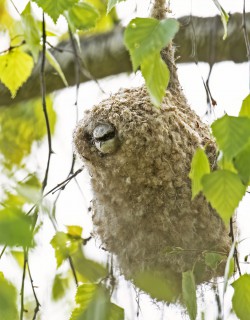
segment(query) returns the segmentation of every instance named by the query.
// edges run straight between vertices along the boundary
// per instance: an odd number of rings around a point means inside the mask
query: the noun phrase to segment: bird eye
[[[113,153],[117,149],[119,144],[119,140],[117,136],[116,129],[110,124],[105,123],[97,125],[93,131],[93,140],[96,147],[101,153],[106,154]]]

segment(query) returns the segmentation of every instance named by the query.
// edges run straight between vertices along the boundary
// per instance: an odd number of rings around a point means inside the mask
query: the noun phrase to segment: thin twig
[[[45,118],[47,132],[48,140],[48,147],[49,149],[48,154],[47,165],[46,167],[44,179],[42,185],[42,192],[43,192],[47,184],[51,156],[53,152],[52,147],[51,136],[51,132],[48,114],[46,102],[46,93],[45,72],[45,65],[46,45],[46,37],[45,18],[44,13],[43,11],[42,26],[42,40],[43,38],[42,45],[42,54],[41,69],[40,73],[41,83],[41,87],[42,105]]]
[[[75,176],[74,180],[79,191],[84,200],[86,200],[84,194],[80,185],[76,177]]]
[[[90,237],[83,239],[83,245],[85,246],[92,238],[92,236],[88,236]]]
[[[4,50],[0,52],[0,55],[11,51],[14,49],[18,48],[25,44],[26,42],[24,39],[20,44],[12,46],[9,46],[9,48]]]
[[[29,265],[28,260],[27,261],[27,268],[28,272],[31,285],[33,294],[34,297],[36,302],[36,306],[34,310],[33,320],[35,320],[38,312],[39,312],[40,306],[41,306],[36,294],[34,284]]]
[[[115,289],[116,285],[116,279],[114,273],[114,265],[113,254],[110,255],[109,273],[109,278],[111,290],[110,295],[112,295]],[[86,242],[86,239],[85,240]]]
[[[138,319],[141,311],[140,302],[140,293],[139,289],[138,289],[134,286],[133,286],[136,296],[136,303],[137,307],[136,316]]]
[[[73,51],[77,62],[76,65],[76,85],[80,84],[80,74],[84,75],[83,76],[88,78],[96,83],[101,92],[105,94],[105,92],[100,85],[99,81],[91,74],[82,58],[81,57],[79,53],[79,51],[77,47],[76,42],[72,33],[71,29],[69,27],[69,33],[71,41]],[[78,92],[77,95],[78,97]],[[79,80],[78,78],[79,76]]]
[[[237,268],[240,276],[241,276],[241,271],[239,261],[238,255],[238,251],[235,245],[234,253],[234,257]],[[233,226],[233,220],[234,219],[230,218],[230,232],[229,234],[232,240],[232,242],[233,244],[235,240]]]
[[[44,198],[50,194],[52,193],[53,194],[58,191],[60,190],[64,190],[64,189],[70,181],[74,178],[80,173],[83,171],[84,167],[79,168],[76,172],[75,172],[67,177],[64,181],[60,183],[56,186],[48,191],[48,192],[44,194],[43,198]]]
[[[212,286],[213,291],[215,296],[215,300],[217,305],[218,313],[217,320],[221,320],[223,319],[222,312],[222,306],[218,290],[218,283],[214,283]]]
[[[78,121],[78,100],[79,96],[80,78],[80,74],[82,70],[81,65],[82,60],[79,54],[79,48],[78,48],[73,34],[69,26],[69,33],[72,47],[75,57],[76,61],[75,68],[75,73],[76,91],[76,97],[75,101],[76,113],[76,124]],[[72,159],[71,168],[69,174],[69,175],[73,174],[74,170],[75,163],[76,159],[75,155],[73,152]]]
[[[74,169],[76,158],[75,152],[74,154],[73,152],[72,157],[71,167],[70,170],[69,175],[72,175],[74,173]]]
[[[12,0],[10,0],[11,3],[15,9],[18,14],[21,15],[19,11],[16,6]]]
[[[75,283],[78,288],[78,284],[79,285],[77,276],[73,261],[71,256],[68,257],[68,258],[71,270],[72,270],[72,272],[75,282]]]
[[[209,71],[210,71],[208,76],[207,83],[204,79],[201,73],[200,73],[203,85],[205,89],[207,97],[207,102],[210,110],[213,110],[212,106],[213,107],[217,104],[211,93],[210,89],[208,85],[210,74],[212,70],[211,65]],[[197,53],[196,34],[193,22],[192,15],[190,18],[190,23],[192,30],[192,56],[197,67],[199,70],[199,62],[197,54]]]
[[[249,92],[250,90],[250,43],[247,31],[246,24],[246,19],[245,4],[245,0],[243,2],[243,9],[242,22],[242,26],[244,37],[245,43],[246,45],[247,55],[249,66]]]
[[[0,259],[1,259],[7,247],[7,245],[5,245],[2,250],[0,254]]]
[[[25,310],[24,309],[24,293],[25,279],[26,275],[27,261],[27,253],[25,248],[24,251],[24,258],[23,271],[21,287],[20,295],[21,297],[21,301],[20,316],[20,320],[23,320],[23,315]]]
[[[76,62],[75,65],[75,73],[76,91],[76,98],[75,102],[76,110],[77,115],[76,120],[78,120],[78,99],[79,93],[80,79],[81,61],[79,57],[79,50],[77,46],[76,41],[70,27],[68,29],[70,37],[70,39],[72,47]]]
[[[83,171],[84,167],[83,167],[79,169],[74,173],[62,182],[58,184],[58,185],[54,187],[42,196],[30,209],[26,214],[27,215],[29,215],[33,210],[37,208],[37,207],[42,201],[42,200],[50,194],[52,193],[53,194],[57,192],[57,191],[64,190],[64,189],[70,181],[74,178],[80,173]]]
[[[63,48],[57,47],[52,45],[50,42],[46,41],[46,44],[54,50],[59,52],[62,53],[67,52],[73,54],[75,53],[71,50],[70,50]]]

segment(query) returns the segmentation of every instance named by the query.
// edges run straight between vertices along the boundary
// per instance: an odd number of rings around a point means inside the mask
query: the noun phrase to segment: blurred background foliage
[[[58,228],[55,213],[58,198],[75,170],[75,160],[72,156],[72,167],[64,184],[52,190],[44,190],[44,181],[46,180],[37,163],[29,165],[34,154],[39,158],[42,147],[47,144],[48,127],[44,117],[44,107],[48,116],[50,133],[54,134],[57,122],[57,115],[54,109],[54,97],[52,95],[31,100],[26,100],[15,105],[0,107],[0,175],[2,188],[0,192],[0,262],[9,255],[15,260],[17,269],[21,272],[19,284],[11,283],[4,274],[0,271],[0,319],[8,320],[23,319],[40,319],[41,315],[39,311],[41,307],[30,269],[30,258],[38,246],[41,227],[47,219],[53,227],[54,237],[49,241],[55,253],[56,269],[49,294],[54,302],[69,301],[71,312],[70,320],[124,320],[124,310],[110,300],[116,283],[115,282],[112,263],[109,261],[104,265],[88,258],[84,251],[84,245],[90,240],[83,237],[83,228],[76,225],[66,225],[62,228]],[[120,22],[114,6],[121,0],[88,0],[84,1],[70,0],[57,0],[56,5],[53,0],[43,0],[26,1],[27,5],[22,12],[18,12],[14,0],[1,0],[0,5],[0,38],[4,48],[0,55],[0,79],[14,96],[35,66],[42,51],[42,30],[45,26],[42,21],[41,8],[45,11],[46,21],[45,35],[55,46],[60,40],[69,38],[68,26],[73,34],[73,41],[78,44],[79,36],[105,32],[113,29]],[[249,181],[249,145],[247,137],[244,141],[244,148],[242,158],[231,156],[230,161],[222,161],[220,174],[224,174],[219,185],[220,194],[214,190],[211,194],[212,187],[202,182],[202,176],[209,173],[204,168],[204,157],[194,165],[193,182],[203,191],[211,196],[210,202],[219,208],[224,207],[226,199],[224,173],[232,170],[237,177],[240,187],[244,184],[235,205],[231,206],[225,220],[229,219],[244,194]],[[164,280],[152,274],[140,274],[136,280],[139,286],[158,300],[171,300],[176,292],[165,283],[161,286]],[[240,319],[247,320],[250,314],[247,294],[249,298],[249,274],[233,283],[236,289],[233,301],[234,310]],[[192,271],[188,270],[183,276],[183,294],[190,318],[195,320],[197,313],[196,289]],[[225,116],[214,125],[214,136],[220,140],[221,133],[227,136],[230,132],[233,141],[236,132],[241,137],[245,137],[246,130],[239,125],[236,131],[232,130],[235,122],[234,117],[229,119]],[[144,66],[146,75],[150,74],[149,83],[161,83],[161,79],[152,73],[152,56],[143,57],[147,60]],[[7,65],[12,53],[22,52],[21,61],[14,61],[15,68],[8,74]],[[232,273],[234,246],[229,256],[225,276],[225,288]],[[66,84],[66,80],[58,62],[47,53],[47,59]],[[139,32],[142,41],[150,51],[157,36],[154,32],[145,43],[146,34]],[[207,253],[206,264],[216,268],[221,258]],[[249,96],[244,100],[241,117],[249,118],[250,103]],[[25,76],[17,70],[27,70],[27,61],[32,55],[33,61],[30,73]],[[51,204],[45,199],[53,190],[59,193]],[[64,27],[59,31],[55,23],[60,15],[64,21]],[[128,49],[134,48],[133,33],[128,33]],[[219,145],[224,154],[229,142],[223,140]],[[171,39],[177,29],[177,24],[172,22]],[[151,20],[140,20],[143,26],[152,24]],[[151,96],[155,98],[157,88],[151,87]],[[236,194],[235,184],[231,183],[232,197]],[[76,293],[74,302],[68,293],[72,291]],[[160,47],[152,53],[159,58]],[[160,93],[156,100],[158,104],[162,97]],[[30,290],[28,294],[24,293],[28,286]],[[247,121],[240,117],[237,121]],[[227,22],[224,18],[225,32]],[[160,44],[165,39],[159,38]],[[225,11],[221,10],[223,19]],[[107,13],[107,5],[111,10]],[[163,79],[165,84],[169,79]],[[53,149],[48,152],[52,154]]]
[[[0,108],[0,127],[1,133],[0,137],[1,163],[5,168],[10,170],[14,167],[21,167],[25,161],[25,157],[29,156],[33,143],[37,142],[41,142],[47,133],[46,126],[43,116],[43,112],[41,100],[40,98],[33,100],[29,100],[15,105],[10,108],[8,106]],[[51,132],[53,135],[56,121],[56,114],[53,108],[53,101],[51,97],[47,97],[46,101],[50,122]]]

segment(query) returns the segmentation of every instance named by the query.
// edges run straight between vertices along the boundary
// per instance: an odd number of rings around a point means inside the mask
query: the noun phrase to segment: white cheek
[[[95,143],[96,150],[97,148],[101,153],[102,151],[101,145],[102,143],[98,141],[97,141]]]
[[[118,146],[118,143],[117,138],[115,138],[105,141],[95,141],[95,145],[96,149],[100,151],[103,154],[107,154],[114,153],[116,150]]]

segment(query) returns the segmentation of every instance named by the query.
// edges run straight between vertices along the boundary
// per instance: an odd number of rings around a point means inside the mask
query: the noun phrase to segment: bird
[[[131,281],[135,280],[138,274],[148,272],[161,275],[173,289],[173,293],[169,300],[174,301],[180,296],[182,273],[193,269],[196,285],[223,275],[226,257],[230,248],[230,241],[228,229],[218,214],[201,194],[192,199],[191,183],[189,176],[192,158],[197,148],[204,148],[213,171],[216,167],[217,149],[208,127],[189,106],[184,96],[167,90],[160,108],[154,107],[145,86],[135,88],[121,89],[86,112],[83,119],[77,124],[73,138],[75,151],[84,163],[90,174],[93,194],[93,215],[94,233],[99,238],[105,249],[114,254],[122,274]],[[206,265],[204,256],[209,252],[219,252],[223,258],[216,269]]]

